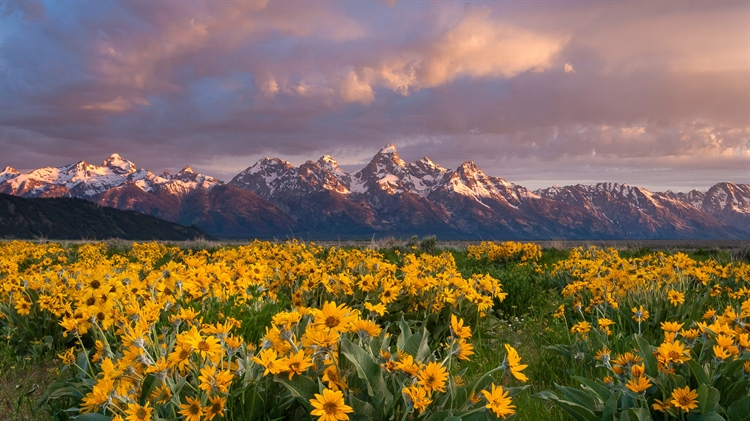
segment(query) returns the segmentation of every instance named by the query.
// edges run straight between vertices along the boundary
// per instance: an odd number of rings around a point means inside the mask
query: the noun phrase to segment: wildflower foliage
[[[517,351],[508,345],[506,363],[469,379],[465,366],[475,353],[469,320],[478,325],[506,295],[499,280],[484,274],[463,277],[450,254],[399,254],[390,261],[376,251],[327,248],[293,242],[278,244],[262,242],[213,250],[187,250],[158,244],[137,244],[115,253],[102,243],[71,246],[9,242],[0,245],[0,285],[4,292],[0,307],[0,326],[19,349],[28,338],[47,337],[61,350],[62,378],[50,387],[37,405],[57,419],[136,420],[172,419],[198,421],[279,418],[326,420],[367,419],[424,419],[510,417],[516,412],[511,398],[525,388],[524,366]]]
[[[554,316],[569,331],[571,342],[552,347],[571,362],[580,388],[558,386],[557,392],[541,392],[537,397],[553,401],[575,418],[581,420],[618,419],[651,419],[740,420],[750,418],[750,323],[750,265],[739,262],[720,265],[714,259],[699,263],[680,252],[669,256],[659,252],[636,258],[622,258],[616,250],[573,249],[568,259],[558,263],[552,272],[565,285],[561,292],[565,301]]]

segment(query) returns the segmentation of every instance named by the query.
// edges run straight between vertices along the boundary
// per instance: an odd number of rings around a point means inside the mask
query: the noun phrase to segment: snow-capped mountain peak
[[[50,197],[69,196],[83,198],[89,198],[129,183],[146,192],[165,189],[173,194],[184,195],[199,187],[210,188],[220,182],[212,177],[195,173],[188,165],[173,177],[167,170],[159,177],[144,169],[136,169],[135,164],[115,153],[104,160],[101,167],[82,161],[60,167],[47,167],[38,169],[26,174],[4,175],[0,172],[0,192],[26,197]]]
[[[8,166],[6,166],[0,174],[0,183],[4,182],[4,181],[9,179],[14,178],[20,174],[15,168]]]
[[[339,169],[337,161],[331,156],[326,154],[319,158],[317,162],[319,166],[320,166],[325,169],[330,171],[335,169]]]
[[[102,162],[102,167],[106,167],[112,169],[113,172],[120,174],[128,174],[132,173],[136,171],[136,167],[134,163],[121,157],[118,153],[114,153]]]

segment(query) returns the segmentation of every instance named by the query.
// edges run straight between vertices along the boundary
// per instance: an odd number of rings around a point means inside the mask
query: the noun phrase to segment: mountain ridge
[[[450,238],[544,239],[553,238],[588,239],[687,239],[750,238],[750,184],[718,183],[705,192],[657,192],[621,183],[557,186],[532,191],[502,178],[485,174],[473,161],[466,161],[455,169],[444,168],[426,157],[408,163],[399,157],[395,145],[390,144],[378,151],[362,169],[351,173],[342,170],[333,156],[324,155],[316,161],[309,160],[297,166],[279,158],[263,158],[239,173],[227,183],[185,167],[176,174],[165,171],[159,176],[114,153],[98,166],[81,161],[62,167],[45,167],[23,174],[10,167],[0,172],[0,192],[23,197],[78,197],[106,206],[134,210],[183,224],[195,224],[213,235],[224,237],[267,237],[300,233],[315,237],[364,236],[377,233],[390,235],[435,234]]]

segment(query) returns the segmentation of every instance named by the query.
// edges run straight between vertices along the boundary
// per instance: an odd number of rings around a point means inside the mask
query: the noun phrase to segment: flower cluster
[[[568,283],[561,292],[565,301],[553,315],[567,325],[574,336],[571,344],[560,344],[555,348],[566,354],[577,355],[581,378],[575,378],[596,392],[593,400],[602,404],[589,411],[595,417],[602,413],[622,413],[639,410],[681,419],[688,413],[700,413],[704,418],[730,419],[745,410],[749,400],[746,390],[750,376],[750,291],[748,287],[750,265],[739,262],[720,265],[715,261],[697,262],[682,253],[671,255],[655,253],[638,258],[623,259],[616,250],[574,249],[569,258],[557,264],[553,272]],[[578,402],[563,399],[557,403],[565,405]]]
[[[540,246],[534,243],[524,243],[512,242],[495,243],[491,242],[482,242],[478,245],[471,245],[467,247],[469,257],[478,260],[485,258],[491,261],[508,262],[514,261],[527,262],[534,262],[538,261],[542,254],[542,250]]]
[[[0,326],[21,345],[25,334],[33,338],[50,332],[69,349],[59,355],[67,375],[41,399],[51,408],[60,408],[68,414],[91,413],[117,420],[140,421],[158,418],[194,420],[245,419],[301,412],[323,419],[346,419],[354,410],[386,419],[407,414],[426,418],[451,407],[457,414],[489,410],[504,419],[516,412],[511,397],[524,388],[495,384],[492,373],[502,370],[521,383],[527,380],[518,353],[508,345],[506,363],[474,380],[465,378],[461,364],[473,357],[472,331],[463,320],[481,321],[506,295],[499,280],[485,274],[461,275],[451,254],[398,254],[394,261],[373,250],[325,248],[312,244],[255,242],[245,246],[220,248],[212,251],[182,249],[155,243],[133,245],[125,250],[113,252],[103,242],[70,246],[11,242],[0,244]],[[244,313],[253,324],[223,312]],[[36,323],[40,326],[37,332],[29,331]],[[436,326],[435,335],[425,327]]]

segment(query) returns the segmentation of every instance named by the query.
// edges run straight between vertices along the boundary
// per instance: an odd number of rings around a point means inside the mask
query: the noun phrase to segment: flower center
[[[323,409],[324,410],[326,414],[336,414],[338,411],[338,405],[334,402],[328,402],[324,404]]]
[[[340,322],[340,318],[335,316],[328,316],[325,320],[325,325],[330,328],[333,328],[338,326]]]

